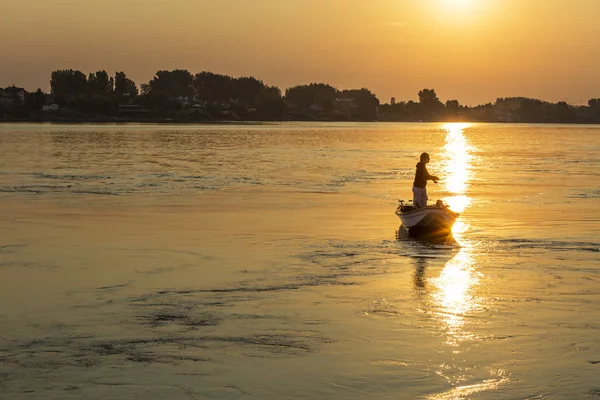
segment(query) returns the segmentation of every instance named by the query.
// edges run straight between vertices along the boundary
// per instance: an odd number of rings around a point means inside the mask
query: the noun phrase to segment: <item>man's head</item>
[[[420,155],[420,161],[426,163],[428,163],[430,161],[430,157],[428,153],[425,152]]]

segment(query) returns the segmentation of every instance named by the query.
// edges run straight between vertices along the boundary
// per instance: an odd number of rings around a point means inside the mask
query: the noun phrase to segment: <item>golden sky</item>
[[[56,69],[78,69],[86,73],[103,69],[111,73],[121,69],[138,84],[148,82],[157,70],[181,68],[193,72],[208,71],[235,76],[252,76],[281,88],[314,82],[324,82],[341,89],[367,87],[385,104],[394,96],[398,100],[418,100],[418,90],[433,87],[441,100],[456,99],[462,104],[475,105],[495,101],[496,97],[522,96],[580,104],[600,94],[600,0],[0,0],[0,87],[14,84],[33,91],[38,87],[48,91],[50,72]]]

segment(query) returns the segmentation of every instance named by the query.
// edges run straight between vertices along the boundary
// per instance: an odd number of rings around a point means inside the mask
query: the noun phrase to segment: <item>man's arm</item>
[[[426,167],[425,168],[425,175],[427,180],[432,180],[436,184],[439,179],[440,178],[434,175],[429,174],[429,173]]]

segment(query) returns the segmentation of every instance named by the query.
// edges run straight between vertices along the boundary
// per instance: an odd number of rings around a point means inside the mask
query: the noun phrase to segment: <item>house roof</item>
[[[13,94],[17,94],[21,92],[27,93],[27,92],[24,88],[20,88],[13,85],[5,88],[2,90],[5,92]]]

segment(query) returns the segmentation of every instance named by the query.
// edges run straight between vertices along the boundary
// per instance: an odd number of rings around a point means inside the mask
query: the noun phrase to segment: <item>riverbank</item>
[[[359,120],[335,119],[288,119],[266,120],[216,120],[194,119],[155,118],[139,119],[105,118],[70,119],[54,118],[35,118],[31,119],[15,118],[9,119],[0,119],[0,124],[11,124],[15,123],[22,124],[30,123],[53,124],[128,124],[204,124],[208,125],[249,124],[258,124],[280,122],[325,122],[372,123],[376,122],[389,123],[484,123],[507,124],[534,124],[557,125],[598,125],[598,122],[538,122],[500,121],[448,119],[427,121],[419,120],[391,120],[387,119],[363,121]]]

